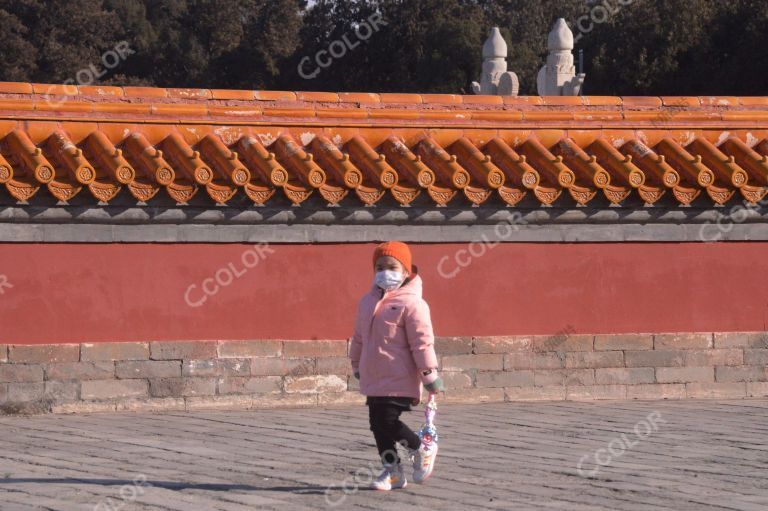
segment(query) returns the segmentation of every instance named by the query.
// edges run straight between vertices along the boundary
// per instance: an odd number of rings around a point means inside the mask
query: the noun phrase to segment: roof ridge
[[[128,99],[168,102],[234,101],[247,102],[344,104],[355,104],[359,106],[392,105],[403,105],[405,109],[421,105],[448,108],[460,106],[468,106],[482,108],[502,108],[506,106],[525,107],[582,107],[657,108],[668,107],[684,109],[702,107],[737,108],[768,107],[768,96],[741,97],[727,96],[512,96],[416,93],[292,91],[266,90],[191,88],[96,85],[50,84],[23,82],[0,82],[0,97],[13,98],[44,96],[78,97],[120,101]]]

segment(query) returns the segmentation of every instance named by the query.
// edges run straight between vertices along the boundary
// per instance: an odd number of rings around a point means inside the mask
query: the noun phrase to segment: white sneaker
[[[421,484],[429,478],[433,471],[438,450],[438,445],[434,443],[428,448],[423,444],[416,450],[410,452],[412,456],[414,472],[413,475],[414,482]]]
[[[407,481],[401,464],[390,466],[386,466],[378,477],[370,484],[369,488],[373,490],[386,491],[403,488],[407,487]]]

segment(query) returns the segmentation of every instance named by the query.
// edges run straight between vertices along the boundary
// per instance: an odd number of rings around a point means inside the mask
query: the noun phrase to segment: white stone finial
[[[472,81],[472,90],[474,94],[497,95],[517,96],[519,88],[519,82],[516,74],[507,70],[507,45],[502,36],[498,27],[493,27],[482,48],[483,62],[481,79],[480,83]]]
[[[573,96],[580,95],[585,78],[585,74],[576,74],[572,52],[574,45],[574,40],[572,32],[563,18],[558,18],[548,36],[547,44],[549,52],[546,63],[540,70],[537,77],[537,86],[538,94],[542,96]]]
[[[493,27],[490,32],[489,36],[486,40],[483,46],[482,55],[484,59],[488,59],[501,58],[506,59],[508,52],[508,48],[506,43],[502,36],[498,27]]]
[[[573,50],[574,46],[574,37],[564,18],[558,18],[548,36],[548,51],[558,51]]]

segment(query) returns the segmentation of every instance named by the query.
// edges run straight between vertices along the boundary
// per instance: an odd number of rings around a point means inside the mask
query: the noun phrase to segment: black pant
[[[404,408],[394,403],[369,401],[369,412],[370,428],[373,433],[381,459],[384,464],[400,463],[396,448],[396,442],[406,446],[411,449],[418,449],[421,444],[420,438],[405,424],[398,419]]]

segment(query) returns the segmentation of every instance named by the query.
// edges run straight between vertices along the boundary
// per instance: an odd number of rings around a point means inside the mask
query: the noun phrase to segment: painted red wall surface
[[[4,244],[0,249],[0,343],[95,342],[103,341],[346,338],[351,332],[357,299],[370,288],[372,244],[274,245],[261,249],[261,260],[253,245],[213,244]],[[768,243],[734,243],[508,244],[492,247],[473,246],[475,256],[468,255],[465,244],[413,245],[414,259],[425,281],[425,297],[431,306],[436,335],[445,336],[527,334],[710,331],[765,331],[768,314]],[[207,280],[210,297],[202,293],[203,280],[216,277],[222,282],[230,284],[216,288]],[[456,256],[466,267],[457,266]]]

